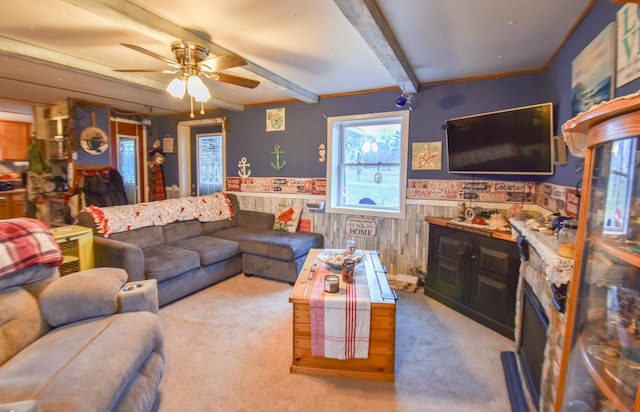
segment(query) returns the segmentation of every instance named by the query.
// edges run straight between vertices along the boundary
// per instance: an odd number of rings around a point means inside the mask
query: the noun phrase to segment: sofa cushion
[[[127,280],[128,275],[123,269],[115,268],[95,268],[73,273],[62,277],[48,285],[40,297],[40,306],[45,320],[53,327],[93,317],[114,314],[118,309],[118,292]]]
[[[200,257],[199,253],[194,251],[163,244],[151,248],[147,248],[143,250],[145,261],[145,277],[148,279],[156,279],[159,283],[163,281],[177,276],[200,267]]]
[[[163,228],[163,233],[164,239],[167,244],[181,240],[196,237],[202,235],[202,228],[199,220],[190,220],[188,221],[176,222],[164,225]]]
[[[199,236],[191,238],[182,240],[170,245],[197,252],[200,256],[200,264],[204,266],[210,265],[219,262],[223,261],[241,253],[239,242],[208,236]]]
[[[323,237],[320,233],[304,232],[300,232],[292,233],[285,231],[274,230],[256,231],[246,228],[240,227],[227,229],[214,233],[213,236],[238,241],[243,252],[288,261],[294,260],[307,254],[310,248],[315,248],[322,247],[323,243]]]
[[[202,222],[201,225],[203,235],[208,235],[216,232],[223,229],[231,228],[236,226],[236,219],[234,218],[232,219],[222,220],[216,221]]]
[[[61,411],[107,411],[116,407],[128,383],[154,359],[156,377],[162,376],[163,360],[163,341],[159,317],[149,312],[131,312],[70,324],[53,330],[26,348],[0,369],[0,403],[30,400],[36,400],[40,410]]]
[[[133,244],[143,249],[159,245],[164,242],[162,226],[153,226],[151,227],[146,227],[124,232],[114,233],[111,237],[111,239]]]

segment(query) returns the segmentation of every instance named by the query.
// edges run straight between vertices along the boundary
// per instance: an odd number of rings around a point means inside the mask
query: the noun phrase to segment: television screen
[[[553,164],[553,124],[552,103],[535,105],[447,120],[445,125],[448,157],[448,169],[450,173],[479,174],[553,175]]]

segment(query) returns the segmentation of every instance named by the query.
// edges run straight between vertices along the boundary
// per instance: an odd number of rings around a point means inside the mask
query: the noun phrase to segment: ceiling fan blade
[[[246,60],[236,55],[228,54],[210,58],[205,60],[200,63],[202,71],[211,72],[217,72],[222,70],[240,66],[243,66],[247,64]]]
[[[257,87],[260,83],[259,81],[227,74],[221,73],[212,73],[210,74],[206,74],[209,78],[213,80],[222,82],[236,85],[248,88],[253,88]]]
[[[155,58],[164,62],[175,68],[180,68],[180,64],[177,62],[166,57],[146,49],[136,45],[125,43],[120,44],[131,49],[147,55],[151,57]]]
[[[152,72],[156,73],[173,74],[177,73],[181,70],[175,69],[114,69],[114,71],[121,72],[147,72],[151,73]]]

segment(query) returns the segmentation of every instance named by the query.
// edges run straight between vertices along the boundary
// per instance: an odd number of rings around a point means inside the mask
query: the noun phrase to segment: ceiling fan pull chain
[[[204,107],[204,102],[201,102],[201,109],[200,114],[203,115],[205,114]]]
[[[193,98],[194,97],[190,96],[190,105],[191,107],[190,118],[194,118],[195,117],[193,111]]]

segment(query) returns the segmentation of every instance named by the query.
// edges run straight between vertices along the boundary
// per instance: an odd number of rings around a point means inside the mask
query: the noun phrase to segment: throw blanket
[[[340,291],[336,293],[325,293],[324,288],[324,277],[331,273],[328,265],[319,261],[315,275],[317,277],[310,295],[311,339],[312,355],[343,360],[354,358],[368,358],[371,314],[369,289],[366,277],[364,265],[357,265],[353,283],[345,283],[340,278]]]
[[[106,238],[113,234],[149,226],[163,225],[174,222],[198,219],[203,222],[210,221],[225,220],[233,218],[232,206],[226,194],[219,192],[210,195],[163,200],[159,201],[101,208],[91,205],[83,210],[90,213],[96,226],[96,230]]]
[[[53,266],[60,266],[64,260],[59,246],[49,229],[39,220],[24,218],[0,220],[0,277],[11,274],[22,269],[32,266],[46,264]]]

